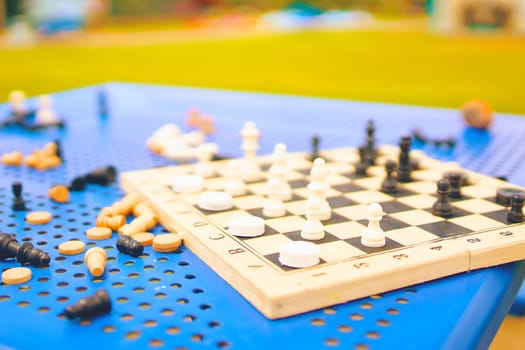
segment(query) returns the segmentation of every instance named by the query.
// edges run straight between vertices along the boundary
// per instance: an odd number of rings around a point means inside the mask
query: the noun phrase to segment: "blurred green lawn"
[[[207,40],[188,40],[161,44],[121,45],[116,46],[48,43],[31,48],[0,49],[0,100],[6,100],[8,92],[14,89],[23,89],[30,95],[79,87],[109,81],[144,82],[318,96],[419,105],[438,106],[457,108],[467,99],[478,97],[488,100],[497,111],[525,114],[525,38],[473,36],[469,37],[442,37],[429,34],[422,30],[372,30],[337,32],[307,32]]]

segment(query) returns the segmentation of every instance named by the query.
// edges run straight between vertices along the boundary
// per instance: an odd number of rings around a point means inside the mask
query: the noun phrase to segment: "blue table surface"
[[[111,83],[104,86],[108,99],[110,114],[106,119],[98,115],[96,98],[99,87],[90,87],[53,94],[55,108],[67,121],[66,129],[31,132],[15,129],[0,129],[0,153],[19,150],[26,154],[53,139],[62,140],[65,163],[57,169],[45,171],[3,166],[0,170],[0,231],[13,233],[49,252],[52,260],[48,268],[34,268],[32,281],[21,286],[0,285],[0,344],[7,348],[30,349],[36,348],[165,348],[174,349],[215,348],[253,349],[294,347],[311,349],[328,348],[437,348],[468,349],[487,348],[512,302],[525,275],[525,264],[518,262],[462,274],[275,321],[266,319],[233,289],[185,247],[172,254],[157,253],[146,247],[145,256],[135,259],[118,253],[115,247],[116,235],[107,241],[91,242],[84,235],[85,229],[94,226],[99,210],[124,196],[117,184],[107,187],[92,185],[83,192],[73,193],[70,203],[56,205],[46,197],[51,184],[64,183],[99,166],[112,164],[122,171],[160,166],[173,163],[147,151],[144,142],[161,125],[170,122],[183,126],[186,112],[192,105],[216,117],[217,131],[209,140],[218,144],[223,155],[241,156],[239,131],[246,119],[255,121],[262,133],[260,154],[270,153],[275,143],[284,141],[290,151],[308,150],[312,134],[321,135],[321,147],[356,146],[364,142],[364,129],[368,118],[376,121],[378,142],[396,144],[401,136],[419,127],[432,138],[455,137],[459,143],[452,149],[416,145],[437,158],[457,161],[467,168],[494,176],[505,176],[512,182],[525,186],[525,148],[522,141],[525,137],[525,120],[518,116],[498,114],[489,131],[479,131],[466,128],[456,110],[216,90],[133,84]],[[70,321],[60,316],[66,306],[92,293],[102,286],[109,291],[113,304],[112,313],[87,322]],[[60,242],[77,237],[90,245],[100,245],[108,250],[108,262],[105,275],[94,279],[87,272],[81,256],[61,256],[56,248]],[[17,179],[24,183],[24,196],[31,210],[48,210],[55,216],[50,223],[38,226],[27,225],[24,220],[25,213],[11,211],[11,183]],[[13,261],[0,261],[0,270],[19,265]],[[0,104],[0,116],[7,116],[9,107]],[[153,232],[165,232],[159,225]]]

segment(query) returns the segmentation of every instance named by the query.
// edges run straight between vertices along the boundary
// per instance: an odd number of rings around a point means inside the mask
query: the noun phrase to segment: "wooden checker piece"
[[[1,277],[4,284],[9,285],[21,284],[29,281],[32,277],[32,272],[29,268],[21,267],[12,268],[8,269],[3,272]]]
[[[111,238],[112,234],[112,230],[110,228],[106,227],[92,227],[94,228],[87,229],[85,233],[88,238],[94,240],[103,240]]]
[[[26,216],[26,220],[28,224],[36,225],[45,224],[52,220],[52,214],[46,211],[36,211],[34,212],[28,213]]]
[[[66,255],[76,255],[82,253],[85,249],[85,243],[81,241],[77,240],[70,240],[59,244],[58,249],[61,254]]]
[[[391,146],[381,146],[375,167],[369,167],[367,176],[356,176],[351,165],[359,159],[357,150],[350,147],[320,152],[328,161],[330,189],[327,193],[327,199],[332,206],[333,219],[324,222],[325,238],[314,243],[319,249],[319,263],[306,268],[292,268],[281,264],[279,257],[281,246],[291,242],[302,242],[299,233],[304,222],[304,204],[307,199],[310,168],[309,156],[305,153],[289,153],[289,181],[293,197],[285,203],[287,211],[284,217],[266,218],[264,234],[254,237],[237,237],[228,232],[228,222],[232,216],[262,213],[268,171],[257,182],[247,183],[248,193],[234,198],[234,206],[227,210],[210,211],[198,207],[199,196],[207,190],[221,190],[226,180],[221,174],[205,180],[211,187],[195,193],[177,193],[170,189],[174,176],[193,173],[191,165],[181,165],[127,172],[122,175],[122,185],[127,192],[137,194],[151,206],[159,216],[159,222],[171,232],[183,232],[186,246],[195,253],[267,317],[273,319],[292,315],[475,269],[525,259],[525,223],[509,224],[506,218],[508,209],[496,200],[497,189],[510,187],[518,191],[525,191],[521,188],[496,179],[427,157],[424,153],[417,152],[418,170],[413,172],[412,181],[398,184],[398,192],[385,194],[380,189],[386,174],[384,166],[387,159],[398,159],[399,148]],[[450,170],[463,172],[466,180],[462,189],[463,198],[451,200],[455,213],[450,219],[434,216],[431,209],[437,198],[435,180],[443,178]],[[386,236],[386,246],[378,248],[371,248],[361,245],[361,235],[368,222],[366,208],[372,201],[383,205],[384,214],[381,224]],[[264,170],[272,161],[271,156],[261,156],[256,159]],[[218,175],[227,166],[226,161],[212,162]],[[163,251],[164,247],[157,245],[158,250]]]
[[[131,237],[135,240],[139,242],[144,246],[147,246],[152,245],[153,241],[155,236],[151,233],[147,232],[135,232],[137,233],[133,233],[129,236]]]

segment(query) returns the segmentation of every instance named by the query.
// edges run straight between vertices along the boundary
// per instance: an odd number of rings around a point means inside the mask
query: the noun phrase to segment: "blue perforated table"
[[[107,187],[91,185],[83,192],[74,193],[69,204],[55,204],[46,197],[51,184],[64,183],[99,166],[113,164],[121,171],[166,165],[171,162],[149,153],[144,145],[145,139],[164,123],[173,122],[182,125],[188,108],[194,105],[216,117],[218,132],[210,140],[219,144],[222,154],[240,156],[238,131],[246,120],[254,120],[263,133],[260,153],[269,153],[276,142],[285,142],[291,151],[307,150],[313,133],[321,135],[322,147],[355,146],[363,142],[365,122],[372,117],[376,122],[378,142],[396,144],[400,136],[418,127],[434,138],[453,136],[459,141],[454,149],[426,147],[425,151],[438,158],[457,161],[467,168],[495,176],[505,176],[512,182],[525,186],[525,146],[525,118],[499,114],[489,132],[465,128],[456,110],[417,107],[217,90],[131,84],[112,83],[106,85],[110,114],[106,119],[98,115],[96,99],[97,86],[54,94],[55,107],[67,121],[67,129],[32,132],[15,129],[0,129],[0,153],[17,150],[27,153],[53,139],[62,140],[65,163],[59,168],[43,172],[26,168],[1,167],[0,195],[0,231],[17,234],[19,240],[30,241],[51,254],[50,268],[33,269],[33,280],[21,286],[0,285],[0,344],[14,348],[154,348],[170,349],[217,348],[346,348],[482,348],[487,347],[512,303],[525,274],[525,265],[519,262],[458,275],[276,321],[267,320],[216,274],[184,247],[173,254],[157,253],[146,247],[146,255],[136,259],[118,253],[115,247],[116,237],[98,243],[108,251],[107,273],[101,278],[90,277],[80,256],[60,256],[56,246],[66,239],[78,238],[93,246],[83,233],[93,226],[99,210],[124,195],[117,184]],[[88,322],[69,321],[60,315],[66,306],[91,293],[104,286],[110,293],[114,305],[111,313]],[[24,185],[24,197],[32,210],[49,210],[54,218],[48,225],[32,226],[24,222],[25,213],[11,211],[11,182],[21,180]],[[14,261],[0,261],[0,270],[19,265]],[[7,115],[8,105],[0,105],[0,116]],[[163,232],[163,227],[157,227],[154,232]]]

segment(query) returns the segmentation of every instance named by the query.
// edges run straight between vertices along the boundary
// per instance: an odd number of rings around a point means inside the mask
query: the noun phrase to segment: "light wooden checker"
[[[327,162],[330,173],[329,180],[332,186],[327,198],[333,209],[332,219],[325,223],[326,238],[316,242],[321,248],[321,263],[313,268],[293,269],[281,266],[278,260],[279,245],[292,240],[300,240],[299,232],[304,221],[304,204],[309,191],[305,190],[311,165],[304,153],[289,154],[287,175],[294,192],[294,198],[285,203],[288,210],[286,216],[279,218],[266,218],[266,231],[264,235],[253,238],[234,237],[227,232],[229,217],[246,213],[262,217],[266,176],[261,181],[247,185],[249,194],[234,198],[234,208],[221,212],[207,212],[197,207],[198,194],[177,194],[169,188],[173,175],[193,173],[193,165],[174,166],[122,173],[121,184],[126,191],[137,193],[157,211],[162,225],[171,232],[184,232],[187,246],[266,316],[271,319],[280,318],[462,272],[509,262],[525,258],[525,224],[507,224],[506,219],[507,209],[495,202],[496,190],[502,187],[518,187],[496,179],[462,169],[468,176],[468,184],[462,188],[464,198],[452,201],[456,215],[447,220],[432,215],[430,209],[435,200],[436,181],[445,171],[458,170],[457,164],[441,162],[417,153],[421,169],[412,172],[413,181],[405,185],[400,184],[401,192],[391,195],[378,190],[385,175],[383,165],[387,158],[398,159],[398,147],[384,146],[380,149],[377,165],[369,168],[369,177],[356,177],[348,161],[357,159],[356,149],[347,148],[320,152]],[[387,245],[381,248],[370,248],[360,245],[360,235],[367,224],[365,207],[372,202],[380,202],[386,214],[381,223],[387,237]],[[212,190],[221,190],[226,178],[218,175],[206,181],[205,186]],[[257,158],[263,169],[268,169],[271,161],[270,155]],[[226,167],[223,161],[215,162],[218,173]]]

